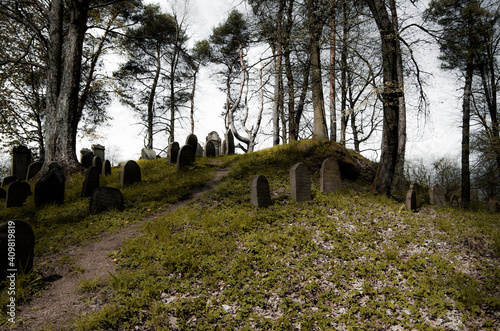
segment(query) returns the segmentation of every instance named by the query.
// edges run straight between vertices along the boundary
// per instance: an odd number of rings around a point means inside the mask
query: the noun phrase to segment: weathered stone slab
[[[89,213],[97,213],[113,209],[122,210],[124,209],[124,198],[122,193],[119,189],[101,186],[94,190],[91,196],[89,204]]]
[[[415,191],[416,199],[416,208],[419,209],[422,207],[424,198],[423,195],[423,190],[421,186],[417,183],[411,183],[410,186],[410,190],[414,190]]]
[[[461,199],[458,195],[454,194],[452,194],[452,196],[450,198],[450,207],[455,208],[461,209],[459,208],[463,207],[461,205]]]
[[[43,162],[39,161],[37,161],[30,164],[27,171],[26,180],[29,180],[36,176],[40,171],[43,165]]]
[[[308,167],[303,163],[296,163],[290,170],[290,190],[291,198],[299,202],[311,200],[311,187],[310,172]]]
[[[130,160],[123,164],[122,164],[120,176],[120,183],[122,188],[123,188],[137,182],[141,182],[141,170],[139,166],[136,161]]]
[[[99,187],[100,183],[100,173],[97,167],[91,166],[93,167],[88,168],[85,179],[83,183],[81,197],[90,197],[95,189]]]
[[[250,193],[251,203],[256,206],[261,207],[268,207],[271,203],[271,199],[269,186],[268,181],[266,177],[262,175],[255,175],[251,181],[250,188]]]
[[[83,167],[88,168],[92,166],[93,159],[95,155],[94,154],[91,150],[87,149],[83,149],[79,152],[81,156],[80,161]]]
[[[15,207],[20,207],[25,203],[27,198],[31,195],[31,186],[26,182],[18,181],[10,183],[7,189],[6,200],[6,208]]]
[[[429,194],[430,204],[439,206],[443,207],[446,206],[446,200],[444,192],[440,184],[434,184],[436,185],[432,185],[429,189]]]
[[[189,134],[186,138],[185,145],[189,145],[194,149],[192,150],[196,150],[198,144],[198,140],[197,136],[193,134]]]
[[[33,231],[29,224],[21,220],[10,220],[1,224],[0,225],[0,279],[5,280],[7,276],[14,274],[29,273],[33,268],[33,263],[35,239]],[[9,250],[9,247],[14,247],[15,251]]]
[[[330,193],[342,190],[342,182],[341,175],[338,163],[336,159],[332,158],[326,158],[322,163],[320,171],[320,191],[326,193]]]
[[[141,159],[150,160],[155,160],[156,158],[156,153],[155,151],[151,149],[143,148],[141,151]]]
[[[94,156],[98,156],[102,159],[100,160],[105,160],[105,147],[101,145],[97,144],[91,146]]]
[[[3,178],[2,182],[2,186],[5,186],[6,187],[17,180],[17,177],[15,176],[8,176],[4,178]]]
[[[111,175],[111,168],[112,170],[111,164],[109,160],[105,160],[103,163],[102,170],[102,176],[106,176]]]
[[[206,157],[214,157],[216,156],[216,152],[215,145],[213,142],[214,141],[208,141],[206,144],[205,149],[205,153]]]
[[[177,161],[177,170],[182,171],[186,170],[188,168],[194,163],[195,157],[195,152],[192,146],[190,145],[185,145],[180,149]]]
[[[64,169],[56,163],[52,163],[49,167],[49,171],[44,175],[40,179],[35,186],[35,194],[34,198],[36,207],[38,208],[44,205],[54,203],[60,205],[64,204],[65,184]]]
[[[405,206],[407,210],[416,211],[417,209],[417,195],[414,189],[410,189],[407,193],[405,204]]]
[[[167,151],[167,160],[169,163],[176,164],[177,162],[178,155],[180,148],[179,143],[177,142],[171,142],[173,143],[169,144]]]
[[[195,156],[198,157],[203,156],[203,150],[202,146],[198,143],[197,144]]]
[[[28,168],[31,162],[31,151],[25,146],[19,146],[13,148],[12,152],[12,156],[11,171],[10,175],[15,176],[17,179],[24,180],[26,179],[27,173]]]
[[[221,139],[216,131],[213,131],[209,133],[206,138],[206,142],[212,142],[215,148],[215,156],[223,154],[222,153],[222,143]]]

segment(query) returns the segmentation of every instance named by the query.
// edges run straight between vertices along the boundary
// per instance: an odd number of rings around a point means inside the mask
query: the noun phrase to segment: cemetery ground
[[[69,247],[85,248],[89,245],[105,245],[101,239],[124,236],[133,225],[141,222],[140,229],[120,247],[105,254],[105,258],[116,267],[116,272],[102,276],[78,280],[75,292],[80,304],[87,307],[82,313],[67,320],[44,319],[39,329],[114,330],[232,330],[236,329],[323,330],[373,329],[384,330],[500,330],[500,218],[485,209],[470,211],[425,205],[416,212],[406,211],[403,202],[376,195],[368,191],[373,169],[368,161],[351,152],[362,173],[356,181],[343,180],[343,191],[325,194],[319,190],[320,163],[338,149],[337,144],[319,141],[301,141],[249,154],[198,159],[190,170],[178,172],[164,160],[140,161],[143,181],[122,189],[125,200],[125,210],[88,215],[88,199],[80,198],[83,176],[77,175],[67,182],[65,206],[48,206],[36,211],[31,196],[25,207],[0,209],[1,219],[21,218],[31,224],[36,236],[34,272],[18,281],[18,303],[45,294],[62,280],[49,279],[59,267],[69,268],[74,278],[93,268],[97,261],[89,261],[84,264],[68,252]],[[311,169],[312,199],[300,203],[290,198],[289,170],[296,162],[303,162]],[[257,173],[267,177],[273,202],[268,208],[259,208],[250,203],[250,181]],[[214,189],[168,213],[168,206],[188,198],[192,188],[201,186],[212,178],[217,167],[229,167],[230,171]],[[114,168],[112,176],[101,179],[104,185],[119,187],[118,169]],[[17,313],[17,328],[23,330],[23,309],[30,303],[23,303]],[[2,327],[11,328],[2,310]],[[64,303],[45,301],[56,309]]]

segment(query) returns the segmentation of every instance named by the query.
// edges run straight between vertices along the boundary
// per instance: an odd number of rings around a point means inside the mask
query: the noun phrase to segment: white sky
[[[430,102],[429,116],[424,121],[424,116],[417,114],[414,98],[407,92],[408,105],[407,126],[408,134],[406,160],[423,159],[428,163],[442,157],[460,158],[461,120],[461,102],[460,97],[462,84],[453,73],[445,72],[440,69],[437,59],[439,52],[437,46],[430,45],[415,49],[415,54],[422,71],[433,73],[432,77],[427,80],[425,89]],[[144,145],[143,137],[139,134],[141,127],[133,124],[138,122],[129,109],[114,101],[109,108],[109,115],[114,118],[109,127],[101,130],[103,138],[91,141],[83,140],[77,147],[78,152],[81,148],[89,148],[93,144],[100,144],[106,146],[107,153],[115,153],[118,161],[140,158],[140,152]],[[224,94],[217,89],[218,84],[216,78],[211,78],[209,70],[201,70],[195,98],[196,110],[195,116],[197,121],[195,125],[195,133],[203,146],[206,137],[209,132],[215,130],[223,138],[224,124],[220,115],[225,98]],[[190,24],[194,42],[208,37],[214,27],[224,20],[234,5],[242,2],[238,0],[191,0],[192,4]],[[183,144],[186,136],[189,132],[189,122],[185,120],[185,128],[180,128],[176,121],[176,141]],[[155,140],[155,148],[166,148],[166,141]],[[260,137],[261,144],[257,148],[270,147],[270,140],[263,142],[264,137]],[[372,146],[378,149],[381,143],[377,142]],[[168,10],[165,2],[161,2],[163,9]],[[365,154],[366,157],[374,158],[375,154]],[[146,3],[158,3],[160,2],[151,0]]]

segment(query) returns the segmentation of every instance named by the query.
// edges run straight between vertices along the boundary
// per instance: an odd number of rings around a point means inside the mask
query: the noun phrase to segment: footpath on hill
[[[228,172],[228,168],[217,168],[213,179],[208,182],[204,186],[193,189],[190,198],[171,205],[161,212],[147,217],[140,222],[131,225],[116,233],[103,235],[98,240],[86,245],[69,247],[65,252],[50,256],[46,256],[39,258],[48,263],[55,261],[63,255],[71,257],[71,265],[78,266],[81,272],[75,273],[72,267],[68,264],[57,267],[54,271],[54,275],[49,277],[53,280],[42,294],[21,307],[17,314],[17,330],[41,330],[47,327],[53,330],[70,329],[72,321],[82,313],[97,309],[101,305],[90,295],[78,290],[78,286],[84,282],[90,283],[97,280],[104,279],[116,273],[117,265],[109,253],[119,249],[127,239],[137,236],[140,232],[140,226],[153,219],[176,210],[216,187],[217,185]]]

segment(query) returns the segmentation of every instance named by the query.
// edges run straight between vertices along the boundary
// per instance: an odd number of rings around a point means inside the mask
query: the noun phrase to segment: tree
[[[395,171],[398,148],[399,106],[400,98],[404,95],[399,82],[397,64],[398,51],[396,30],[383,0],[366,0],[378,27],[381,39],[383,75],[383,90],[382,94],[383,108],[383,134],[381,150],[381,157],[372,188],[379,193],[389,195]]]
[[[192,51],[191,60],[191,66],[193,69],[192,80],[193,78],[192,88],[190,98],[191,104],[190,113],[191,129],[191,133],[194,134],[194,113],[195,107],[194,100],[196,89],[197,76],[199,72],[200,67],[207,64],[210,58],[210,45],[208,40],[197,41]]]
[[[180,87],[185,83],[184,78],[177,70],[182,56],[188,57],[184,47],[187,38],[174,16],[161,12],[159,5],[146,5],[139,19],[139,25],[128,28],[122,43],[122,47],[128,58],[127,62],[123,64],[115,74],[118,84],[117,92],[122,102],[136,111],[141,117],[146,127],[146,148],[153,149],[153,138],[156,133],[164,131],[163,127],[157,128],[165,114],[170,113],[170,120],[167,125],[170,139],[174,139],[175,110],[179,103],[186,103],[189,97]]]
[[[471,192],[470,173],[470,123],[472,91],[474,71],[480,56],[485,50],[486,45],[480,36],[489,34],[490,25],[488,21],[488,12],[482,7],[480,2],[476,0],[433,0],[429,5],[426,16],[437,23],[442,27],[439,38],[441,53],[441,59],[446,69],[457,69],[463,73],[464,81],[462,112],[462,158],[461,167],[462,171],[461,194],[462,203],[466,209],[470,201]]]

